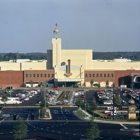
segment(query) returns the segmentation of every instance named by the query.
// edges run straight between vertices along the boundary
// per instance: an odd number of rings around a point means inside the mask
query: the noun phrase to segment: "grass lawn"
[[[89,117],[83,112],[84,111],[78,110],[76,111],[76,115],[82,118]]]

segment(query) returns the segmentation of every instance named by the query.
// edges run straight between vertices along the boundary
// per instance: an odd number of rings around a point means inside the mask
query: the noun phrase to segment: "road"
[[[13,138],[13,128],[16,124],[16,122],[13,118],[13,114],[17,114],[17,119],[19,116],[24,119],[28,127],[28,136],[23,140],[47,140],[58,140],[56,139],[65,140],[75,140],[86,139],[86,132],[88,125],[89,122],[79,119],[73,112],[76,108],[70,107],[72,108],[65,107],[61,108],[57,107],[51,107],[50,110],[52,115],[52,119],[50,120],[40,120],[39,117],[39,108],[6,108],[3,110],[1,115],[5,114],[9,114],[11,116],[6,117],[5,116],[3,120],[1,120],[0,127],[0,139],[5,140],[9,139],[12,140]],[[137,130],[139,126],[137,125],[130,125],[110,124],[98,123],[98,126],[100,130],[100,136],[97,140],[111,139],[115,140],[116,139],[121,139],[119,138],[131,140],[132,139],[136,139],[138,140],[138,137],[133,135],[133,133]],[[30,120],[30,116],[31,112],[35,114],[35,118],[34,120]]]

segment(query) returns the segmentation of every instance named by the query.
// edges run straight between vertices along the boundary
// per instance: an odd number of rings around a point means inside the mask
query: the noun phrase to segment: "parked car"
[[[113,104],[112,100],[103,100],[103,104]]]
[[[14,88],[11,86],[9,86],[4,89],[6,90],[12,90]]]
[[[86,98],[86,96],[85,95],[81,95],[81,98]]]

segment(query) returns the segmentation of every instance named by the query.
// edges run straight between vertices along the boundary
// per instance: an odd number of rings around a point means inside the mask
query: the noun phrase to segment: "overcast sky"
[[[140,51],[140,0],[0,0],[0,53],[4,52],[7,53],[11,52],[13,53],[17,52],[21,53],[32,52],[46,52],[47,49],[51,49],[51,42],[53,35],[53,30],[55,27],[56,22],[60,31],[60,36],[62,40],[62,49],[92,49],[93,51],[106,52],[131,51]]]

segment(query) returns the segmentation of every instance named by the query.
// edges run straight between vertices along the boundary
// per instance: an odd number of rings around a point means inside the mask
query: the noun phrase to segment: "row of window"
[[[38,77],[36,78],[43,77],[53,77],[55,75],[53,74],[26,74],[26,78],[31,77],[29,78],[34,77],[32,78]]]
[[[34,77],[35,79],[35,77],[39,78],[40,77],[54,77],[54,74],[26,74],[26,78],[31,77],[29,78]],[[85,77],[114,77],[114,74],[85,74]]]
[[[85,77],[114,77],[114,74],[85,74]]]

